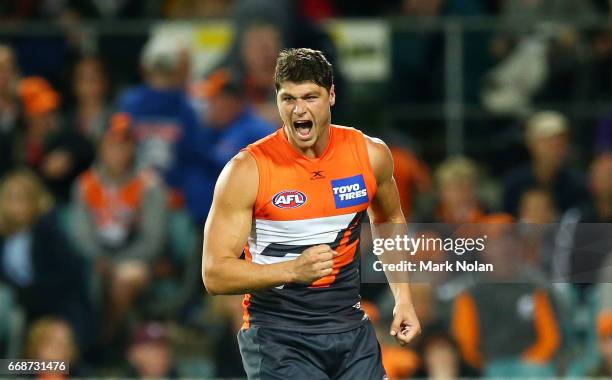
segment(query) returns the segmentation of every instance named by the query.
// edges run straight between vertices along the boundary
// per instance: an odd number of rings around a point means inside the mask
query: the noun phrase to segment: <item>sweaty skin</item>
[[[325,243],[305,250],[296,260],[264,265],[240,259],[244,246],[251,231],[254,207],[259,186],[244,186],[244,179],[249,177],[250,183],[258,184],[259,172],[254,158],[244,150],[234,157],[222,171],[216,185],[212,206],[205,225],[202,267],[202,276],[205,287],[210,294],[242,294],[295,282],[310,283],[331,274],[335,252]],[[284,82],[277,94],[277,105],[289,141],[298,152],[312,158],[321,156],[329,143],[330,107],[335,103],[335,92],[333,86],[328,90],[312,82]],[[368,211],[373,225],[380,223],[405,223],[393,174],[393,161],[389,149],[381,140],[367,137],[366,143],[370,160],[376,179],[378,189]],[[395,299],[394,319],[389,333],[394,336],[400,345],[406,344],[420,332],[420,326],[413,307],[408,283],[389,283]],[[310,130],[295,128],[295,122],[313,122]]]

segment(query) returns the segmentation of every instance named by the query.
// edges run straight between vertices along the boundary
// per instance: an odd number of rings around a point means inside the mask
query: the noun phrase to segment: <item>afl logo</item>
[[[300,191],[292,190],[285,190],[278,193],[273,197],[272,202],[276,207],[285,209],[288,208],[296,208],[301,206],[306,203],[307,199],[306,195]]]

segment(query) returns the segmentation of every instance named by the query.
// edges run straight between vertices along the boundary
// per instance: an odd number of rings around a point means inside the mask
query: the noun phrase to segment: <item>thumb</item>
[[[402,320],[400,316],[396,314],[394,317],[393,321],[390,328],[390,335],[395,336],[401,331],[401,326]]]

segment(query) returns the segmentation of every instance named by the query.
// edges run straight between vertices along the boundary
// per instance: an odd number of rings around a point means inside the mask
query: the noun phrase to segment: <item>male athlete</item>
[[[212,294],[246,294],[243,302],[244,324],[237,337],[248,379],[344,379],[384,379],[385,375],[374,330],[361,308],[359,292],[360,283],[358,251],[361,221],[368,211],[372,224],[393,223],[405,226],[394,178],[391,153],[382,141],[368,137],[354,129],[331,124],[330,108],[335,102],[332,67],[321,52],[309,49],[291,49],[279,53],[275,75],[278,107],[284,126],[271,135],[250,145],[227,164],[217,182],[213,203],[205,228],[203,256],[203,278],[206,289]],[[396,303],[390,333],[403,346],[420,332],[407,283],[391,283]]]

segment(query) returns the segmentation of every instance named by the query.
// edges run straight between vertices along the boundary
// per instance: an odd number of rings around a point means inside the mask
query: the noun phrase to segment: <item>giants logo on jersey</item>
[[[306,195],[300,191],[292,190],[285,190],[278,193],[273,197],[272,202],[276,207],[285,209],[286,208],[296,208],[301,206],[306,203],[307,199]]]

